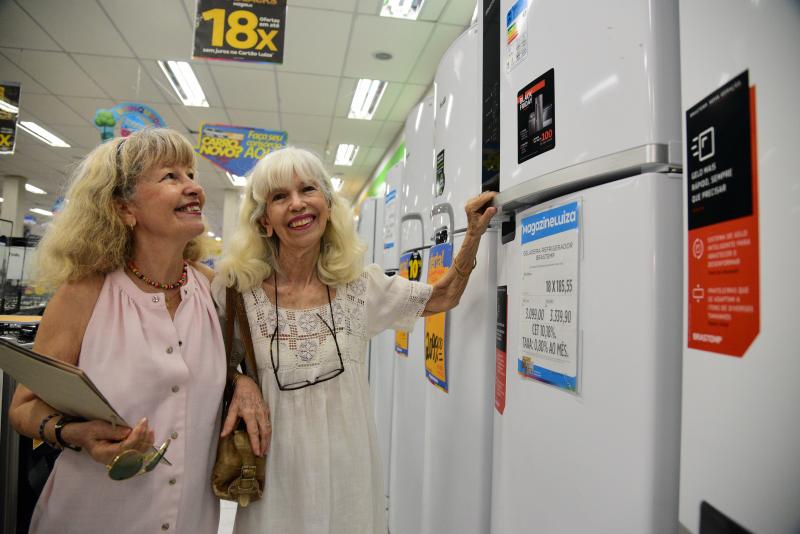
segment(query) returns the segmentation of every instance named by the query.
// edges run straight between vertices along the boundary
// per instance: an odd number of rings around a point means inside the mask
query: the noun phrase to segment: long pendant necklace
[[[169,284],[164,283],[153,280],[148,277],[138,269],[131,260],[127,265],[128,269],[138,278],[149,285],[159,289],[166,290],[176,289],[185,285],[188,279],[188,264],[184,259],[182,274],[179,280],[173,283]]]

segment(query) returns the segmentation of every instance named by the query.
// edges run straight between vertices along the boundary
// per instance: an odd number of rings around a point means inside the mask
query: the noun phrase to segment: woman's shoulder
[[[202,263],[195,261],[190,261],[189,265],[204,276],[208,281],[210,285],[215,277],[215,271],[208,266]]]

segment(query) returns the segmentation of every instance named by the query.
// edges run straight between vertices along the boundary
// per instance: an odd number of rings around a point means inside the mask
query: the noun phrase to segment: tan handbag
[[[258,457],[253,453],[247,431],[244,422],[240,419],[234,432],[219,440],[216,458],[211,477],[212,487],[215,495],[221,499],[238,502],[239,506],[244,507],[262,497],[265,485],[266,458]],[[240,336],[244,345],[245,357],[241,364],[244,372],[260,386],[251,335],[242,296],[232,288],[228,288],[226,294],[226,319],[224,333],[226,353],[229,371],[233,370],[236,364],[232,358],[233,344],[234,322],[238,323]],[[228,384],[224,394],[222,420],[224,424],[234,389]]]

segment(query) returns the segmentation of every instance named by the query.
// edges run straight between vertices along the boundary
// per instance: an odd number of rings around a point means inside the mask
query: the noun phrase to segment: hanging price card
[[[576,391],[578,373],[577,334],[579,218],[580,206],[578,201],[523,216],[521,224],[522,261],[520,341],[520,357],[518,361],[518,371],[522,376],[551,384],[562,389]]]
[[[286,18],[286,0],[198,0],[195,27],[193,57],[229,60],[282,63],[283,59]]]
[[[446,332],[446,313],[441,313],[425,317],[425,366],[427,378],[436,386],[446,392],[448,391],[445,336]],[[427,282],[433,284],[446,274],[452,264],[453,250],[452,244],[447,243],[433,246],[430,251]]]
[[[403,254],[400,259],[398,276],[418,282],[421,278],[421,273],[422,257],[418,251]],[[397,330],[395,333],[395,352],[399,355],[407,357],[409,354],[409,332]]]

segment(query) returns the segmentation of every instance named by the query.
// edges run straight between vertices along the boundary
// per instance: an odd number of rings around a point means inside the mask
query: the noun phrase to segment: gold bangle
[[[465,278],[469,277],[470,273],[474,270],[477,265],[477,258],[473,258],[473,264],[469,271],[465,272],[461,270],[458,266],[456,262],[453,262],[453,267],[456,272],[456,273]]]

